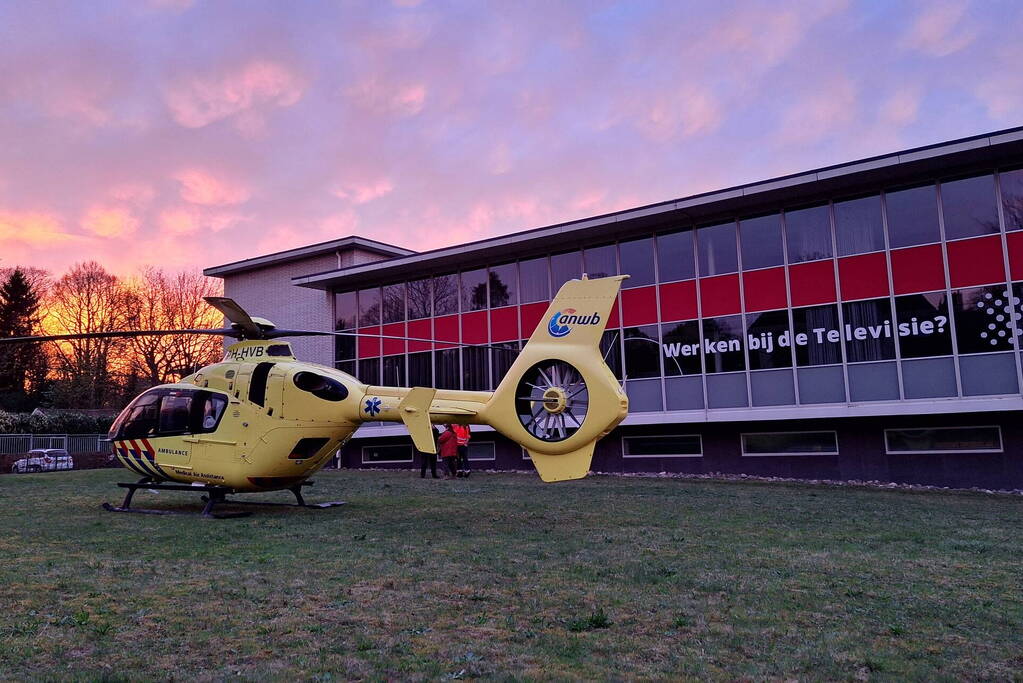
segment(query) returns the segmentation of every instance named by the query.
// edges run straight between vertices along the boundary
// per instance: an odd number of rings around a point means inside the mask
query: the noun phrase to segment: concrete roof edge
[[[418,252],[355,235],[351,235],[346,237],[255,257],[225,264],[210,267],[203,270],[205,276],[218,277],[256,268],[283,263],[328,253],[350,247],[356,247],[390,257],[409,256]]]

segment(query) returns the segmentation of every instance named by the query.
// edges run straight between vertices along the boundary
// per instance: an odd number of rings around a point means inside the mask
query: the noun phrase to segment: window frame
[[[946,427],[897,427],[884,429],[885,455],[930,455],[965,454],[1004,453],[1004,441],[1000,425],[987,425],[952,426]],[[995,429],[998,436],[999,447],[995,449],[956,449],[934,450],[889,450],[888,432],[915,430],[919,429],[942,430],[989,429]]]
[[[655,458],[700,458],[704,457],[702,434],[661,434],[657,435],[621,435],[621,447],[622,457],[632,459]],[[630,439],[653,438],[677,438],[684,437],[688,438],[697,437],[699,444],[699,454],[659,454],[633,455],[628,453],[627,443]]]
[[[740,448],[742,457],[797,457],[820,456],[836,456],[840,455],[840,447],[837,432],[837,430],[791,430],[789,431],[753,432],[746,432],[740,433]],[[766,435],[774,436],[783,435],[791,435],[793,434],[832,434],[834,438],[835,448],[834,452],[812,451],[802,452],[748,453],[746,447],[746,437]]]
[[[496,462],[496,441],[480,441],[470,440],[468,460],[470,462]],[[475,445],[477,446],[488,445],[491,447],[492,457],[484,458],[472,457],[471,452],[471,447]]]

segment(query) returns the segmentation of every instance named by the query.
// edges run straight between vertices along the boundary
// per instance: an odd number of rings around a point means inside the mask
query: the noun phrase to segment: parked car
[[[18,473],[37,472],[63,470],[70,470],[74,468],[73,459],[65,449],[35,449],[28,452],[27,457],[14,461],[11,472]]]

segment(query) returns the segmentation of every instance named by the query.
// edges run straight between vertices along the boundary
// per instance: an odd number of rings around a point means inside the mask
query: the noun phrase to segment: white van
[[[15,473],[41,472],[45,471],[70,470],[74,468],[74,463],[72,458],[65,449],[36,449],[29,451],[26,458],[15,461],[11,471]]]

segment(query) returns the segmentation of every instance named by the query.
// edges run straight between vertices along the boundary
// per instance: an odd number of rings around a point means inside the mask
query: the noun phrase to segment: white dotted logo
[[[999,293],[986,292],[977,302],[977,309],[990,316],[988,325],[979,334],[980,338],[989,342],[991,346],[996,346],[1002,341],[1009,341],[1015,345],[1015,340],[1011,339],[1013,320],[1017,323],[1016,336],[1023,335],[1023,328],[1018,324],[1023,316],[1023,309],[1020,298],[1012,295],[1007,289]]]

